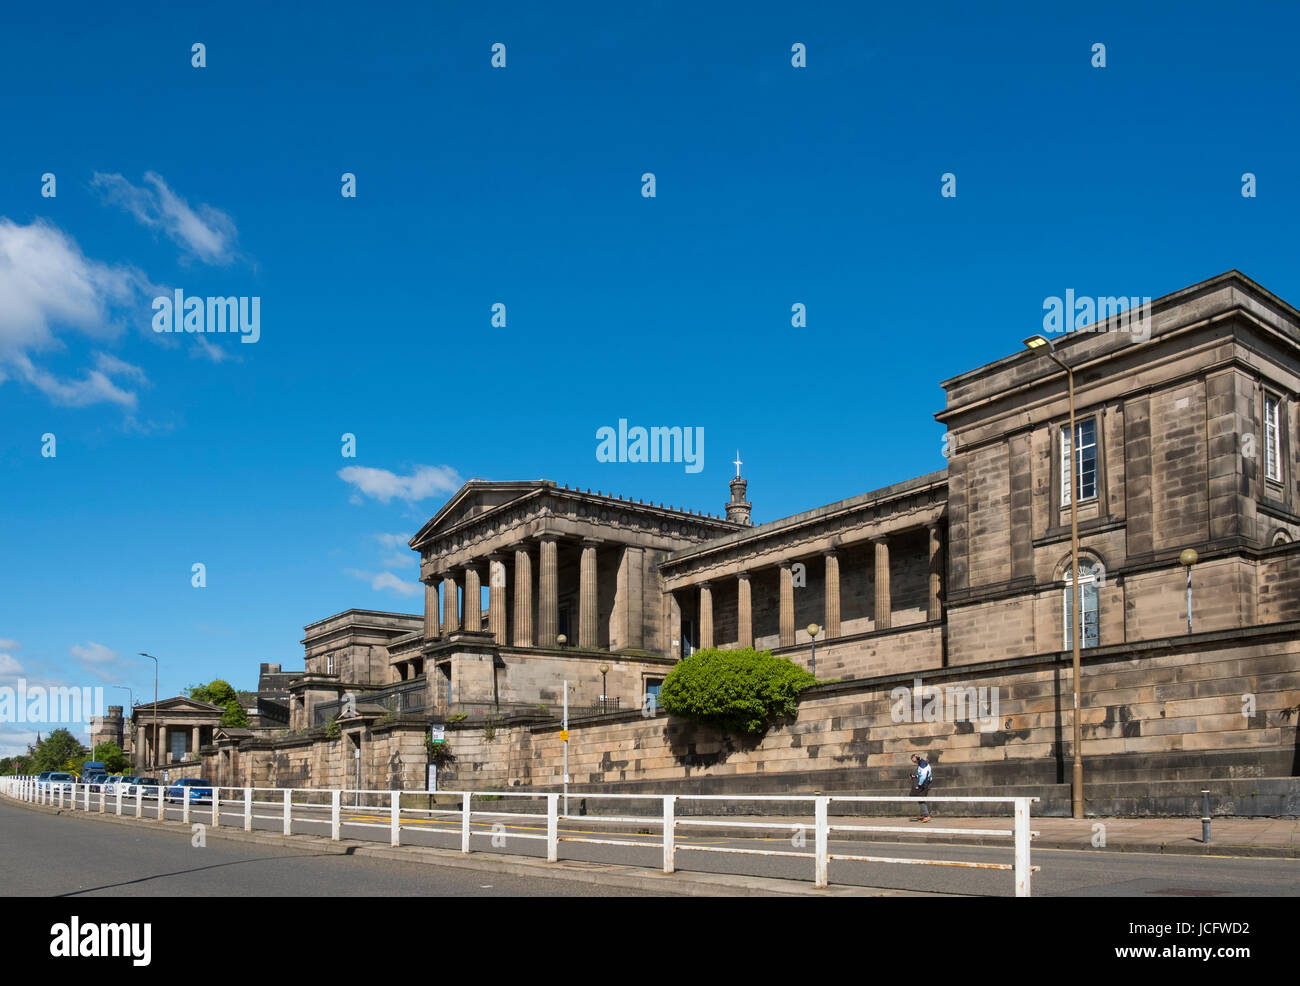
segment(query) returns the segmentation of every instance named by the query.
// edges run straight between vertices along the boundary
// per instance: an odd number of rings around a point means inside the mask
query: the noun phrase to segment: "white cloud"
[[[127,210],[142,224],[152,229],[160,229],[176,243],[205,263],[219,265],[230,264],[237,256],[236,243],[238,235],[235,223],[226,213],[207,205],[200,205],[195,209],[173,191],[160,175],[151,171],[144,174],[144,181],[149,187],[136,186],[119,174],[94,173],[93,185],[102,191],[106,200]]]
[[[147,278],[135,268],[102,264],[86,257],[72,238],[43,220],[24,226],[0,217],[0,384],[11,377],[38,389],[56,404],[78,407],[106,402],[133,409],[137,397],[129,385],[148,383],[142,369],[103,352],[95,354],[95,366],[79,377],[62,378],[35,364],[30,354],[63,348],[63,342],[55,335],[55,328],[69,329],[102,341],[117,335],[121,327],[119,316],[126,308],[140,309],[150,287]]]
[[[454,469],[448,466],[418,466],[409,476],[402,476],[387,470],[369,467],[351,466],[339,470],[339,477],[356,488],[361,493],[386,504],[396,497],[411,504],[436,495],[454,492],[463,485],[463,481]]]
[[[0,756],[7,757],[25,755],[29,746],[35,746],[37,731],[26,727],[0,726]]]
[[[105,680],[111,679],[117,676],[118,653],[105,645],[89,641],[84,645],[72,645],[68,651],[84,669]]]
[[[22,353],[52,349],[59,345],[51,328],[55,325],[67,326],[96,338],[109,338],[119,331],[109,315],[114,306],[130,304],[144,292],[148,280],[133,267],[114,267],[88,259],[73,239],[56,227],[40,220],[24,227],[0,217],[0,359]]]
[[[400,546],[405,547],[409,542],[411,535],[405,534],[379,533],[374,536],[384,547],[391,548]]]
[[[23,668],[20,662],[7,652],[0,651],[0,680],[15,678],[23,673]]]
[[[0,651],[4,651],[21,649],[22,645],[19,641],[6,638],[0,638]]]
[[[370,582],[371,588],[376,591],[387,590],[392,591],[404,596],[413,596],[423,592],[423,586],[416,579],[404,579],[388,571],[372,573],[354,569],[347,569],[344,573],[361,580]]]

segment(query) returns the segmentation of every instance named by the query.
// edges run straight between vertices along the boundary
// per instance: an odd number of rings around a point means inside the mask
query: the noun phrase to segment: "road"
[[[412,866],[380,859],[208,838],[205,848],[193,848],[190,835],[141,822],[136,826],[110,824],[68,813],[55,816],[0,800],[0,882],[7,896],[231,897],[420,896],[649,896],[635,891],[542,877],[532,878],[451,868]]]
[[[1035,896],[1114,896],[1159,898],[1241,896],[1295,896],[1300,894],[1299,860],[1129,853],[1110,850],[1040,850],[1033,851]],[[342,863],[338,857],[225,843],[209,828],[208,853],[221,849],[234,892],[247,895],[336,893],[341,868],[364,862],[359,856]],[[131,827],[107,825],[69,813],[56,817],[0,803],[0,843],[22,847],[15,855],[39,858],[27,845],[51,849],[62,845],[64,826],[79,846],[123,839],[145,853],[153,840],[171,840],[176,873],[185,874],[194,864],[188,838],[151,825],[147,818]],[[811,835],[804,846],[793,845],[790,836],[746,839],[706,838],[694,832],[680,835],[677,869],[812,880]],[[414,867],[403,870],[393,864],[364,860],[371,867],[355,877],[384,895],[482,893],[557,895],[623,895],[621,890],[546,878],[477,878],[462,871]],[[829,866],[831,883],[936,893],[1011,896],[1013,884],[1011,872],[833,860]],[[657,835],[612,834],[587,818],[561,824],[560,839],[613,838],[642,844],[634,847],[561,841],[560,858],[660,867],[662,856]],[[484,852],[544,856],[544,822],[511,815],[497,818],[481,814],[475,805],[473,849]],[[830,852],[921,859],[1011,863],[1011,849],[905,843],[831,842]],[[403,844],[459,849],[458,817],[413,819],[403,816]],[[341,829],[342,839],[388,842],[388,813],[344,808]],[[329,835],[328,809],[294,808],[294,834]],[[159,869],[146,882],[170,888],[157,892],[181,895],[210,889],[211,873],[191,884],[182,876],[165,877]],[[254,829],[279,832],[281,823],[278,804],[255,805]],[[692,844],[706,850],[726,847],[797,852],[799,857],[742,856],[690,850]],[[266,867],[283,875],[287,867],[297,875],[285,882],[244,863],[284,857],[295,863]],[[102,857],[112,861],[105,872],[121,871],[122,859],[111,852],[73,851],[77,860]],[[26,884],[20,871],[12,885],[18,893],[39,893],[39,874],[33,872]],[[242,807],[223,805],[222,825],[242,827]],[[210,823],[210,806],[194,806],[191,823]],[[135,886],[125,880],[103,878],[103,887]],[[168,807],[167,818],[180,821],[180,807]],[[10,824],[14,812],[29,821]],[[86,887],[100,885],[87,874]],[[146,817],[157,807],[146,803]]]

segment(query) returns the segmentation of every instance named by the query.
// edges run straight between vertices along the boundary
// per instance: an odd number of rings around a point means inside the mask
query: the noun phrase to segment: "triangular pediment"
[[[226,711],[221,706],[181,696],[159,700],[156,704],[156,709],[159,716],[181,714],[215,714],[219,716]],[[152,715],[155,709],[155,703],[149,703],[136,706],[133,710],[133,716]]]
[[[544,480],[530,481],[496,482],[472,479],[451,497],[438,512],[410,539],[409,546],[418,551],[421,544],[466,522],[520,499],[556,487],[554,482]]]

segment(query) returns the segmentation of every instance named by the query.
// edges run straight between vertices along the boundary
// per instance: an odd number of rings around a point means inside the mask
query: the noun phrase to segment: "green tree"
[[[237,692],[226,680],[216,679],[206,685],[198,685],[189,687],[185,690],[188,697],[197,700],[225,707],[231,701],[237,701]]]
[[[732,650],[704,649],[680,661],[665,678],[657,703],[669,713],[713,725],[732,733],[762,734],[776,720],[797,716],[799,693],[817,682],[814,676],[787,659],[775,657],[769,652],[747,648]]]
[[[115,742],[107,741],[95,746],[89,759],[105,763],[105,770],[110,773],[118,773],[124,770],[128,764],[128,760],[124,752]]]
[[[237,700],[232,699],[224,703],[225,708],[219,724],[226,727],[247,727],[251,724],[246,711]]]
[[[86,748],[64,727],[54,730],[39,741],[34,752],[31,765],[37,773],[48,771],[60,771],[70,769],[65,765],[75,763],[74,771],[80,772],[82,762],[89,759]]]

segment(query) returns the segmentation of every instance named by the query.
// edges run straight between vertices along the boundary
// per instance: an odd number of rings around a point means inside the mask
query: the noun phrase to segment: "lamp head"
[[[1198,554],[1195,549],[1188,548],[1182,551],[1179,557],[1179,563],[1184,566],[1189,568],[1197,563],[1199,559]]]

